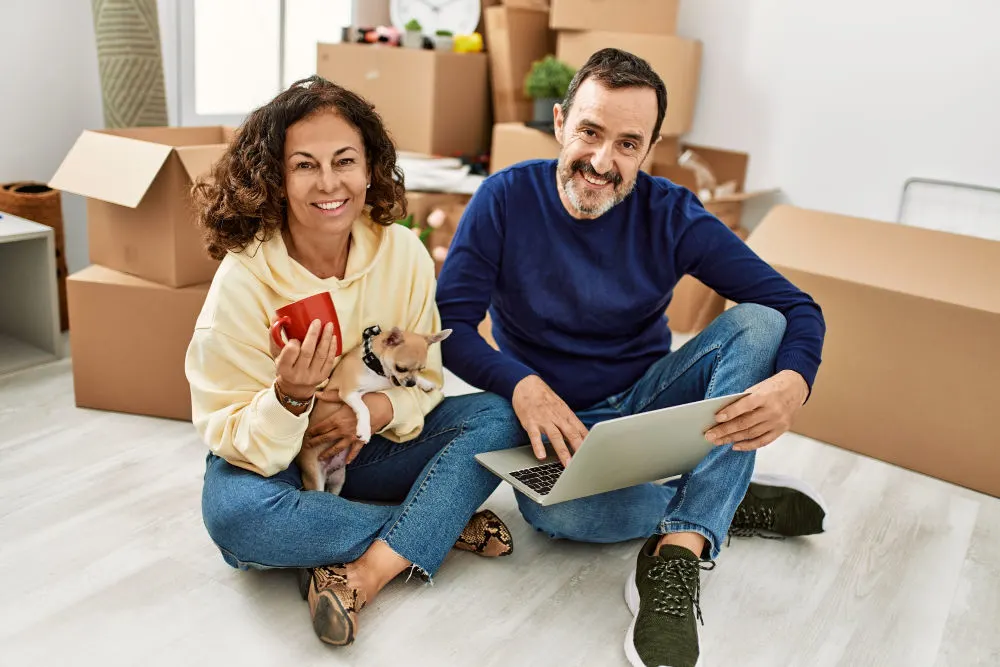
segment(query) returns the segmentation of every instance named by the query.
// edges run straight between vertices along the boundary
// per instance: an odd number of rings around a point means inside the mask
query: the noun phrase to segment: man
[[[626,598],[635,618],[626,635],[625,651],[633,666],[693,667],[698,659],[699,577],[706,560],[716,559],[727,534],[775,533],[787,536],[821,533],[825,510],[800,484],[751,485],[756,450],[788,430],[793,414],[806,400],[819,365],[825,326],[819,306],[765,263],[685,189],[638,170],[658,138],[667,105],[664,83],[645,61],[621,50],[605,49],[595,53],[575,75],[563,103],[554,107],[555,133],[562,147],[558,161],[533,160],[487,177],[466,209],[439,279],[437,299],[444,327],[454,329],[442,350],[446,366],[470,384],[509,397],[539,459],[545,457],[544,436],[565,465],[593,424],[611,418],[747,390],[752,393],[721,411],[706,437],[717,446],[692,473],[666,485],[646,484],[543,508],[518,493],[521,514],[534,526],[556,538],[606,542],[646,538],[626,587]],[[738,303],[680,349],[670,353],[671,336],[663,315],[679,277],[688,273]],[[489,347],[476,331],[488,307],[499,352]]]

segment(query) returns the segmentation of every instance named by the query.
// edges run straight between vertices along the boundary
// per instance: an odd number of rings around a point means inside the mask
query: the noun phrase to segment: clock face
[[[479,24],[481,11],[481,0],[391,0],[390,13],[392,24],[400,30],[404,30],[406,23],[415,18],[420,24],[424,35],[432,36],[438,30],[449,30],[456,35],[474,33]]]

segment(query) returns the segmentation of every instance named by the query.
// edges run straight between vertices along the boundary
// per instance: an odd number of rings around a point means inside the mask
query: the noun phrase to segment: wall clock
[[[423,34],[433,36],[437,30],[450,30],[454,35],[474,33],[481,20],[481,0],[390,0],[390,17],[393,25],[402,31],[411,19],[416,19],[421,25]]]

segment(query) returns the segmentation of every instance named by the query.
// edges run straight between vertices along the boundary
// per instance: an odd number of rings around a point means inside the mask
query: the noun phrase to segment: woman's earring
[[[366,189],[370,189],[371,184],[369,182],[366,186]]]

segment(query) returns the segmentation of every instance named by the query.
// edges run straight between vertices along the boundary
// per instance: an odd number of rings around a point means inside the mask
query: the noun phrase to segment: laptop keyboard
[[[564,469],[562,464],[558,461],[548,463],[511,472],[511,476],[515,478],[539,494],[544,495],[548,494],[552,489]]]

